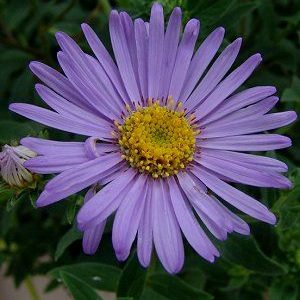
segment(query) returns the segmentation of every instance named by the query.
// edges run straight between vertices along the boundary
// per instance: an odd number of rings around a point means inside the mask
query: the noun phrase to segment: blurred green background
[[[94,257],[86,257],[81,252],[80,235],[74,225],[74,217],[82,201],[82,195],[75,196],[48,209],[35,210],[34,203],[47,177],[40,178],[35,186],[22,190],[11,190],[4,182],[0,183],[0,263],[5,268],[7,276],[12,276],[17,286],[26,278],[39,274],[49,274],[49,284],[45,293],[63,284],[76,300],[100,299],[95,290],[116,291],[118,299],[165,300],[238,299],[300,300],[300,200],[300,127],[298,123],[292,126],[280,129],[279,133],[291,136],[294,146],[287,150],[267,153],[288,163],[290,168],[288,175],[294,183],[294,189],[290,191],[281,191],[262,189],[242,188],[252,195],[262,199],[280,219],[275,228],[247,218],[251,225],[252,234],[250,238],[233,235],[225,242],[217,244],[223,256],[213,265],[205,262],[186,246],[186,262],[183,271],[178,276],[170,276],[162,270],[158,262],[148,270],[142,269],[137,263],[134,251],[131,258],[125,263],[119,263],[115,260],[111,244],[110,233],[111,225],[107,227],[100,249]],[[56,31],[64,31],[73,37],[86,52],[90,52],[80,29],[80,24],[85,21],[92,26],[110,49],[107,22],[110,9],[127,10],[132,17],[149,18],[150,0],[90,0],[46,1],[0,0],[0,144],[17,143],[20,138],[28,135],[67,140],[73,140],[79,137],[47,128],[11,114],[7,108],[10,102],[25,102],[44,105],[34,92],[34,85],[37,81],[28,69],[28,63],[33,60],[41,61],[58,69],[56,55],[58,48],[54,35]],[[262,54],[263,64],[244,86],[265,85],[276,85],[281,100],[276,110],[295,110],[300,114],[300,0],[217,0],[161,0],[167,16],[175,5],[182,7],[185,20],[195,17],[201,20],[201,40],[218,25],[226,28],[224,46],[238,36],[243,36],[243,45],[236,65],[252,54],[258,52]]]

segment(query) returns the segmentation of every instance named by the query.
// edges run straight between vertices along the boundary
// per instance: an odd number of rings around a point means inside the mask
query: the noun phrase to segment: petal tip
[[[235,45],[241,45],[243,39],[241,38],[243,37],[240,37],[236,39],[233,43]]]
[[[290,112],[291,122],[294,122],[297,118],[297,113],[294,111],[292,111]]]
[[[151,15],[154,14],[163,14],[163,6],[158,2],[154,2],[151,9]]]
[[[44,88],[44,87],[41,83],[37,83],[36,85],[35,83],[35,89],[39,94]]]
[[[13,103],[9,104],[8,108],[10,111],[17,112],[18,111],[18,107],[20,103]]]
[[[270,87],[270,92],[273,92],[273,94],[277,92],[277,88],[273,86]]]
[[[118,260],[118,261],[122,261],[122,262],[126,260],[129,255],[129,252],[120,250],[116,250],[115,248],[115,253]]]
[[[32,61],[29,63],[29,67],[32,72],[35,73],[35,70],[39,67],[40,63],[41,62],[36,61]]]
[[[182,12],[181,8],[179,7],[175,7],[172,12],[172,14],[176,14],[177,16],[181,16]]]
[[[117,17],[119,15],[117,10],[112,10],[110,14],[110,17]]]
[[[51,204],[51,199],[49,198],[50,194],[44,189],[44,190],[40,195],[36,202],[36,206],[39,207],[43,207],[48,205]]]
[[[21,139],[20,142],[21,145],[25,145],[26,147],[26,143],[27,145],[29,141],[30,143],[31,137],[25,137]]]
[[[58,41],[64,38],[65,37],[65,33],[64,33],[60,31],[59,31],[55,33],[55,36]]]
[[[92,249],[90,249],[83,247],[83,251],[85,255],[92,256],[96,253],[96,250]]]
[[[115,26],[117,24],[119,17],[119,15],[117,11],[116,10],[112,10],[110,13],[109,18],[110,26]]]
[[[221,26],[222,27],[220,27],[216,29],[218,33],[224,35],[225,33],[225,28]]]
[[[86,231],[85,230],[85,229],[84,226],[85,228],[84,224],[79,222],[78,219],[78,214],[77,216],[77,229],[82,232]]]
[[[259,53],[257,53],[252,56],[253,60],[258,61],[256,62],[261,62],[262,60],[262,55]]]
[[[81,25],[81,29],[84,31],[89,30],[92,28],[86,23],[82,23]]]
[[[146,258],[142,257],[139,255],[138,254],[138,258],[141,265],[145,268],[147,268],[149,266],[150,262],[150,258]]]
[[[275,225],[277,221],[277,219],[275,215],[276,214],[271,213],[273,212],[268,211],[268,215],[265,217],[265,221],[270,224],[273,225]]]

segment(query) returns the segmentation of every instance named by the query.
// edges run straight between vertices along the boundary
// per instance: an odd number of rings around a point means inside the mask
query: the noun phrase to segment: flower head
[[[287,171],[287,166],[282,162],[272,158],[245,153],[249,151],[263,151],[284,148],[292,145],[289,138],[278,134],[262,133],[292,123],[296,118],[295,112],[268,113],[278,101],[275,87],[259,86],[236,92],[263,59],[256,53],[227,75],[237,56],[241,45],[241,38],[236,39],[217,56],[224,34],[224,28],[217,28],[203,42],[198,49],[194,51],[199,32],[200,22],[193,18],[186,25],[181,36],[181,11],[179,7],[173,10],[165,31],[162,5],[154,3],[149,23],[140,19],[132,20],[127,13],[112,11],[109,22],[110,36],[116,64],[92,29],[86,24],[82,25],[83,32],[95,56],[84,53],[70,37],[63,33],[57,33],[56,37],[62,51],[58,52],[58,60],[65,76],[40,62],[32,62],[29,66],[44,84],[36,84],[36,90],[52,110],[41,108],[27,104],[11,104],[10,109],[28,118],[58,129],[87,136],[86,142],[65,142],[44,140],[30,137],[22,140],[22,144],[36,151],[39,155],[26,162],[25,166],[35,173],[60,173],[48,182],[37,202],[37,206],[45,206],[65,198],[86,188],[91,187],[77,218],[79,228],[84,231],[84,251],[92,255],[97,249],[107,218],[116,212],[112,232],[113,244],[118,260],[125,260],[137,235],[137,257],[143,266],[149,266],[153,245],[166,271],[173,273],[180,271],[184,260],[183,235],[199,255],[211,262],[220,254],[196,219],[201,218],[204,225],[216,238],[224,240],[231,231],[249,235],[249,228],[246,222],[229,210],[234,207],[255,218],[271,224],[276,222],[275,216],[263,204],[234,187],[235,182],[259,187],[290,188],[292,183],[280,173]],[[94,187],[99,184],[105,186],[97,193]]]
[[[0,163],[1,175],[4,181],[8,183],[11,186],[19,187],[23,187],[29,183],[33,182],[33,176],[23,165],[27,160],[36,156],[36,153],[24,146],[17,146],[15,147],[7,145],[4,145],[2,151],[0,154]]]
[[[196,147],[196,136],[199,131],[190,124],[183,111],[180,111],[179,104],[176,106],[172,100],[165,105],[158,102],[154,103],[149,102],[147,106],[138,108],[127,117],[124,120],[122,125],[117,124],[117,133],[118,141],[123,157],[132,167],[137,169],[142,172],[149,173],[153,178],[166,177],[176,174],[182,169],[185,169],[193,159]]]

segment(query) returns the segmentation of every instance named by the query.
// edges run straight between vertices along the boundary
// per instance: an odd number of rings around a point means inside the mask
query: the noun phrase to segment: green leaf
[[[223,17],[221,19],[219,22],[220,23],[227,29],[231,28],[238,25],[237,24],[241,19],[242,18],[250,14],[255,9],[259,6],[260,2],[258,1],[253,1],[249,2],[239,2],[235,5],[232,6],[232,7],[227,14]]]
[[[283,93],[281,99],[282,97],[282,101],[287,102],[300,102],[300,78],[296,77],[294,77],[290,88],[286,88]]]
[[[260,250],[258,245],[255,240],[251,237],[246,237],[231,235],[226,242],[221,244],[222,251],[221,252],[222,257],[234,264],[240,265],[249,270],[263,274],[273,276],[285,274],[286,270],[283,266],[273,260],[269,258]]]
[[[116,290],[121,273],[121,270],[117,268],[112,266],[99,263],[81,263],[77,264],[68,265],[56,268],[50,271],[50,275],[57,279],[61,279],[60,274],[61,271],[72,274],[78,277],[87,284],[97,289],[101,290],[112,291],[112,292]]]
[[[166,297],[165,297],[154,291],[150,288],[145,288],[140,298],[140,300],[166,300],[171,299]]]
[[[29,135],[34,135],[39,131],[43,128],[42,127],[36,124],[29,122],[18,122],[10,120],[3,120],[1,121],[0,122],[0,143],[4,144],[9,143],[13,141],[18,141],[22,138]]]
[[[15,0],[11,0],[13,1],[6,1],[6,4],[4,12],[4,19],[6,24],[9,29],[14,29],[20,25],[26,18],[30,12],[30,5],[28,5],[28,3],[21,1]]]
[[[4,202],[10,199],[11,198],[12,198],[14,191],[5,183],[0,182],[0,202]]]
[[[66,210],[65,216],[68,223],[68,224],[72,224],[74,220],[76,213],[77,203],[75,195],[74,197],[70,197],[67,202],[66,205],[67,205]]]
[[[290,284],[284,281],[282,282],[278,282],[272,285],[269,291],[269,300],[297,300],[298,298],[298,288],[297,286],[293,286]]]
[[[202,268],[198,269],[194,268],[194,266],[191,268],[185,267],[184,273],[181,276],[182,279],[189,284],[196,288],[201,288],[204,286],[206,278]]]
[[[249,271],[240,266],[238,266],[234,265],[233,267],[228,270],[229,275],[231,276],[229,281],[226,287],[219,289],[225,292],[229,292],[237,290],[243,287],[248,281],[251,271]]]
[[[59,31],[63,31],[68,34],[72,36],[77,34],[80,32],[80,28],[77,23],[73,23],[65,21],[61,22],[56,23],[54,27],[49,28],[49,33],[54,34]]]
[[[98,295],[94,289],[79,278],[69,273],[62,271],[60,271],[60,276],[63,282],[74,297],[75,300],[101,300],[102,298]]]
[[[8,212],[12,210],[23,201],[27,201],[28,194],[25,190],[24,192],[18,193],[14,193],[11,198],[10,198],[6,204],[6,208]]]
[[[217,24],[219,20],[225,16],[230,10],[236,1],[234,0],[220,0],[218,1],[214,1],[212,2],[213,4],[205,9],[201,10],[197,16],[201,21],[201,28],[202,34],[206,34]]]
[[[150,286],[155,292],[168,299],[177,300],[191,300],[189,299],[198,300],[208,300],[213,299],[213,296],[184,282],[184,281],[179,278],[175,276],[171,276],[165,273],[155,273],[152,275],[150,275],[147,281],[147,286]]]
[[[26,68],[14,81],[13,85],[12,85],[10,97],[15,101],[20,99],[24,99],[28,101],[32,98],[33,98],[33,93],[34,79],[32,74],[28,68]]]
[[[75,224],[70,230],[65,233],[58,243],[57,248],[55,254],[55,259],[56,261],[62,256],[65,251],[73,242],[82,238],[82,234],[77,228]]]
[[[119,283],[117,292],[117,296],[120,297],[130,296],[136,298],[134,299],[138,299],[142,293],[145,283],[147,271],[143,268],[140,265],[137,259],[137,257],[134,253],[131,257],[126,264],[126,265],[122,272]]]

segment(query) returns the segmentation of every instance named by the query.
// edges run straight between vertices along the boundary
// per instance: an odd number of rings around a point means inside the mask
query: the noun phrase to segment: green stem
[[[149,287],[151,286],[151,282],[150,278],[153,273],[155,273],[157,259],[154,252],[153,254],[152,252],[152,257],[150,265],[147,270],[145,281],[145,285]]]
[[[25,285],[32,299],[33,300],[41,300],[41,298],[40,298],[36,289],[32,281],[30,276],[27,276],[25,279]]]
[[[109,2],[109,0],[99,0],[100,5],[101,4],[103,11],[105,14],[106,15],[108,16],[111,10],[111,6]]]

